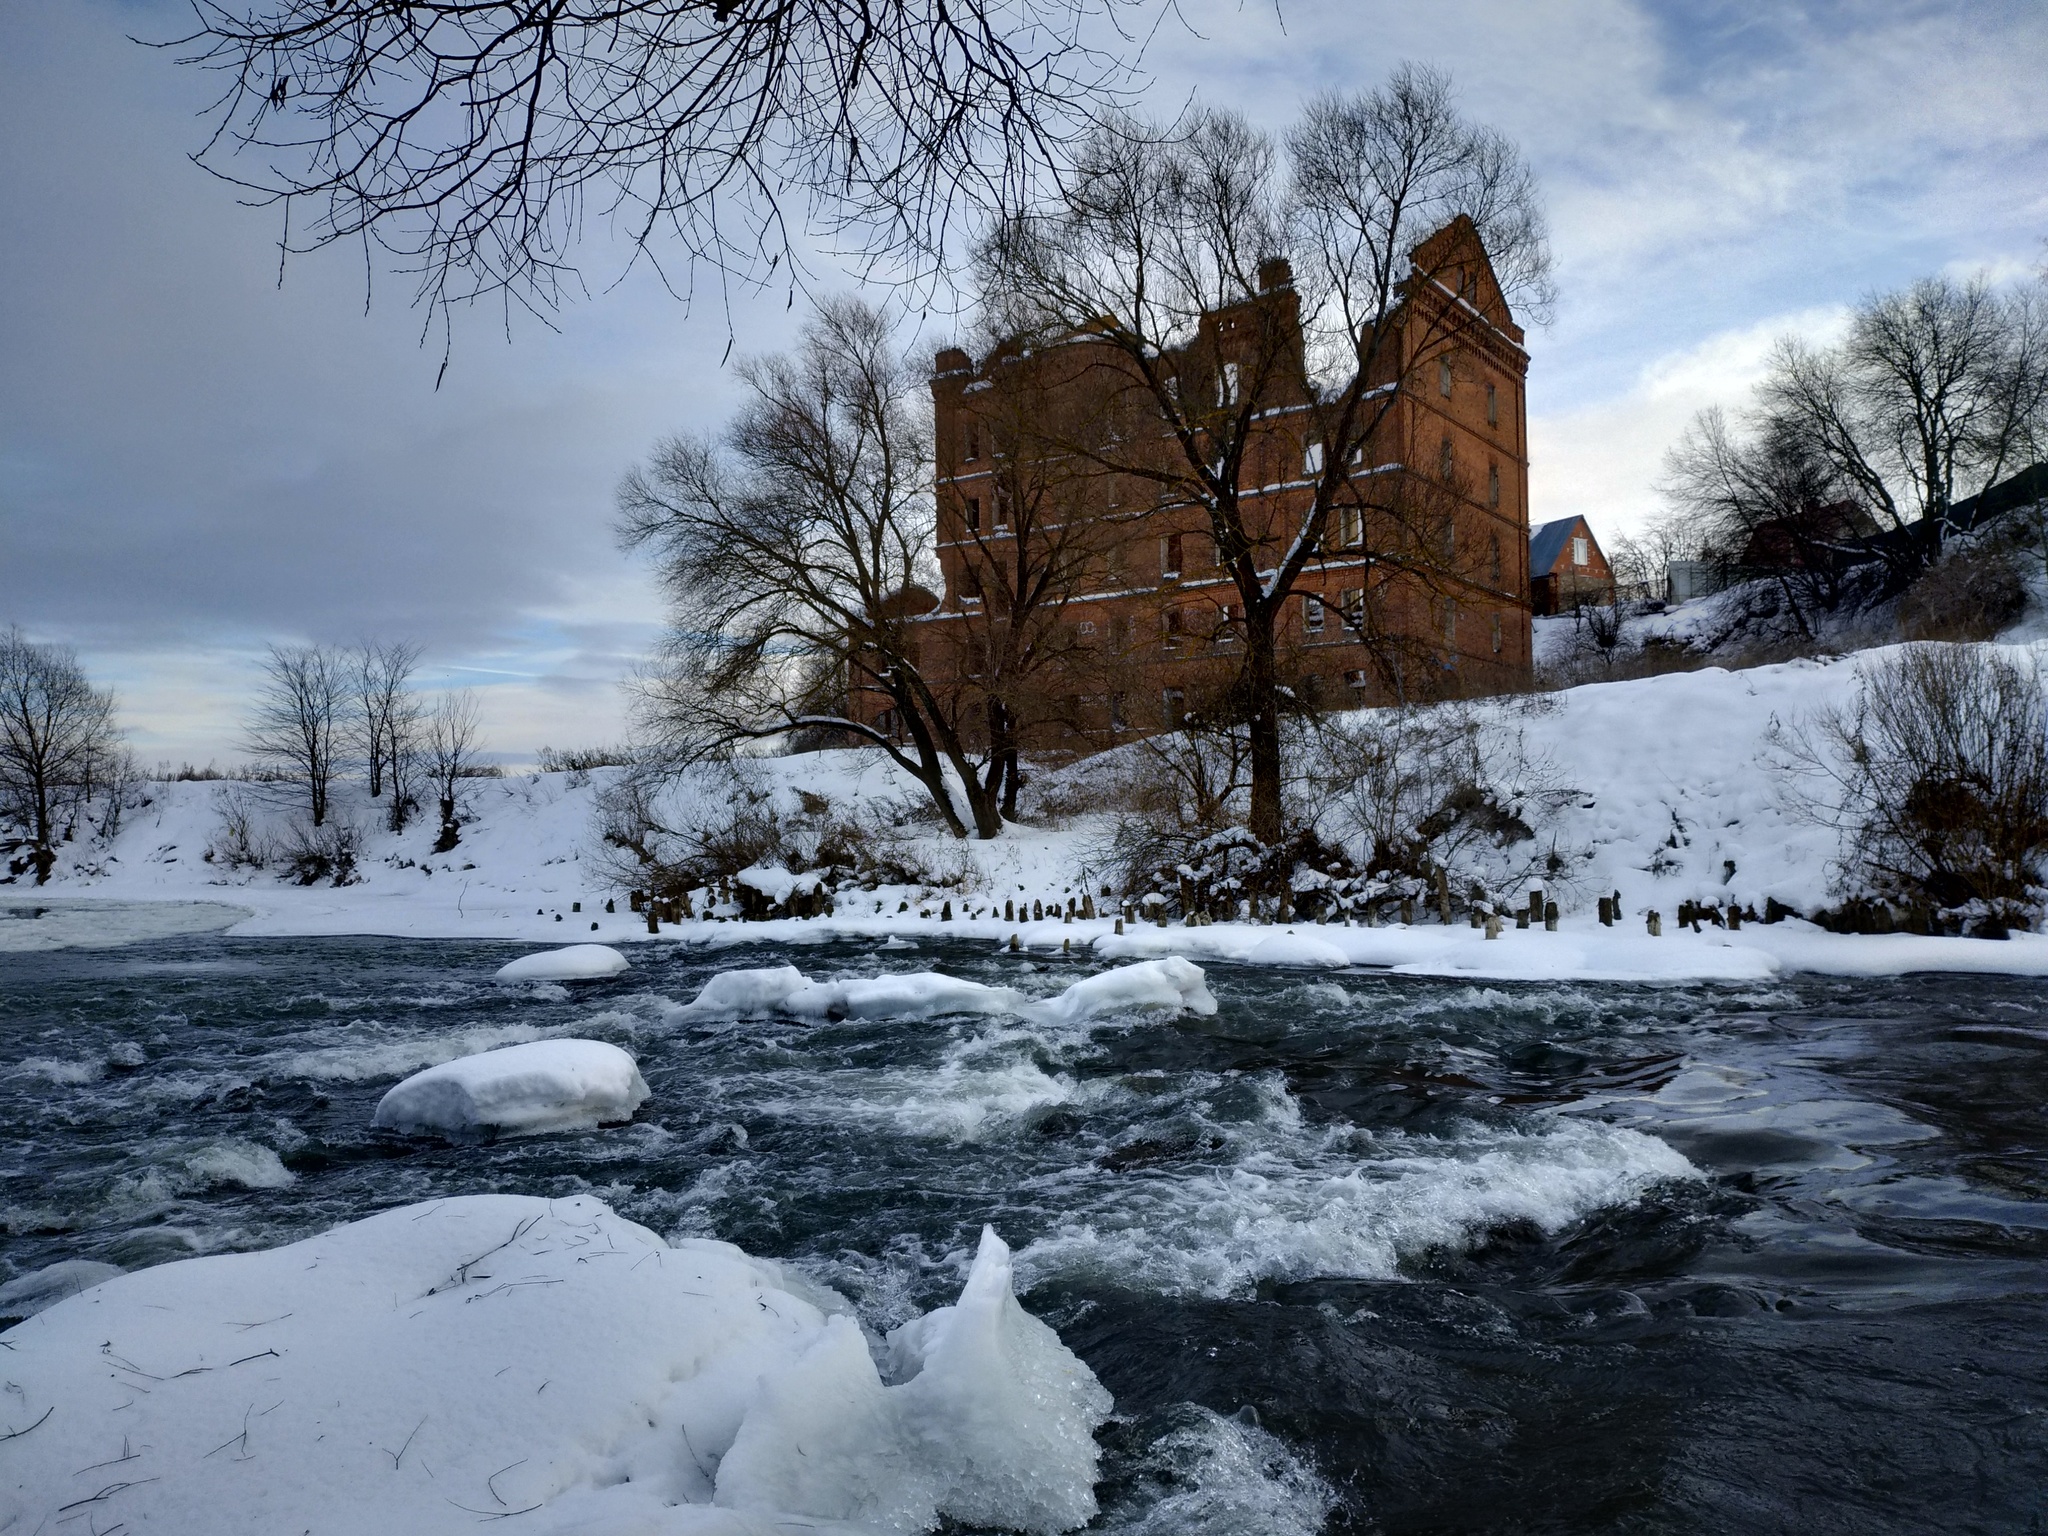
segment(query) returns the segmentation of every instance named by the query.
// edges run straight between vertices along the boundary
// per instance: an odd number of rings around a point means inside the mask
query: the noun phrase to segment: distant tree
[[[744,742],[813,730],[872,743],[925,788],[937,813],[955,835],[993,837],[1001,830],[999,743],[987,741],[981,694],[957,686],[957,658],[935,655],[924,615],[937,603],[929,419],[923,375],[906,364],[888,318],[857,299],[822,304],[795,352],[741,364],[752,396],[720,439],[669,439],[619,492],[622,540],[653,551],[672,614],[672,627],[645,689],[646,720],[668,755],[686,760],[724,753]],[[854,708],[862,698],[888,701],[881,710]]]
[[[0,634],[0,808],[25,823],[32,845],[30,855],[38,885],[46,882],[54,865],[63,817],[93,792],[124,772],[111,692],[95,689],[69,648],[30,642],[17,627]]]
[[[1515,302],[1541,312],[1550,298],[1550,256],[1532,175],[1507,139],[1460,116],[1442,75],[1406,66],[1375,92],[1317,97],[1279,143],[1234,114],[1206,110],[1167,128],[1121,116],[1104,120],[1048,195],[1004,220],[978,250],[977,283],[993,329],[1045,344],[1077,338],[1114,356],[1123,391],[1086,431],[1045,447],[1125,477],[1161,507],[1195,507],[1207,516],[1219,563],[1234,585],[1231,622],[1244,642],[1231,707],[1249,735],[1249,830],[1269,845],[1282,838],[1281,717],[1293,701],[1279,664],[1283,617],[1305,572],[1334,555],[1371,568],[1370,592],[1395,572],[1423,584],[1456,573],[1469,553],[1446,547],[1452,505],[1463,493],[1452,464],[1386,465],[1375,448],[1427,400],[1430,374],[1495,325],[1482,303]],[[1305,512],[1275,521],[1264,489],[1275,476],[1264,449],[1281,412],[1295,437],[1285,479],[1312,482]],[[1501,295],[1481,294],[1469,242],[1428,239],[1463,220],[1486,254]],[[1251,306],[1236,329],[1203,321],[1289,282],[1299,309]],[[1401,659],[1381,644],[1372,599],[1344,618],[1399,677]]]
[[[351,670],[342,654],[319,647],[271,647],[265,665],[265,675],[243,745],[258,762],[305,789],[311,825],[316,828],[326,823],[329,795],[348,707]]]
[[[469,689],[442,695],[426,716],[423,737],[427,776],[437,795],[441,829],[435,845],[435,852],[447,852],[459,843],[457,787],[461,780],[474,774],[481,743],[480,710],[475,696]]]
[[[366,642],[356,647],[348,659],[352,714],[350,736],[365,765],[368,791],[372,798],[380,798],[408,732],[416,723],[419,709],[408,693],[408,684],[420,656],[420,647],[409,642]]]
[[[1929,278],[1861,302],[1841,342],[1819,347],[1788,336],[1778,342],[1750,407],[1731,423],[1718,409],[1700,415],[1667,461],[1667,496],[1737,535],[1768,525],[1784,540],[1813,542],[1793,563],[1808,568],[1838,567],[1847,552],[1884,561],[1893,591],[1911,582],[1939,554],[1952,507],[2048,454],[2048,297],[2039,286],[2001,293],[1982,279]],[[1817,511],[1850,502],[1879,536],[1860,538]]]
[[[195,0],[199,29],[179,42],[187,61],[226,77],[199,163],[287,210],[286,249],[375,240],[418,277],[420,299],[443,307],[492,292],[524,307],[550,309],[579,284],[567,257],[586,211],[601,212],[671,281],[659,237],[725,277],[764,278],[793,254],[790,223],[836,235],[839,246],[937,260],[949,221],[964,203],[993,200],[1023,180],[1115,91],[1127,70],[1088,38],[1125,39],[1121,14],[1148,0],[567,0],[539,5],[500,0]]]

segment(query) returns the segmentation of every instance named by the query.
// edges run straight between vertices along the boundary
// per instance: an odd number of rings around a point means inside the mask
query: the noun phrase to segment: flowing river
[[[465,1192],[590,1193],[664,1236],[714,1236],[795,1264],[846,1294],[878,1330],[952,1298],[984,1221],[1018,1250],[1018,1291],[1114,1392],[1097,1530],[1151,1536],[1306,1536],[1312,1532],[2007,1532],[2048,1530],[2048,996],[2039,983],[1939,976],[1747,986],[1487,985],[1209,966],[1217,1016],[1111,1015],[1060,1027],[983,1016],[688,1024],[673,1015],[718,970],[795,963],[814,978],[932,970],[1049,995],[1100,966],[959,945],[637,948],[627,975],[571,987],[493,985],[509,944],[172,936],[119,949],[6,954],[0,973],[0,1280],[70,1257],[134,1266],[284,1242],[397,1203]],[[375,1102],[402,1075],[460,1053],[564,1033],[610,1041],[635,1053],[654,1095],[629,1127],[456,1147],[371,1131]]]

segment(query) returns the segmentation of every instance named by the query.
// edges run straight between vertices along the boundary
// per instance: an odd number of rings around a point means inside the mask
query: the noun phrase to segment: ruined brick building
[[[1346,476],[1328,476],[1322,419],[1303,344],[1298,295],[1287,262],[1266,262],[1251,296],[1203,314],[1185,346],[1164,359],[1175,394],[1241,412],[1233,488],[1260,568],[1282,560],[1321,482],[1347,482],[1276,626],[1280,682],[1303,707],[1323,709],[1500,691],[1529,676],[1531,651],[1524,334],[1511,315],[1471,224],[1461,218],[1417,247],[1412,279],[1376,353],[1376,426],[1350,450]],[[939,592],[905,594],[922,613],[921,670],[964,694],[981,688],[1026,749],[1088,751],[1165,728],[1226,698],[1243,664],[1242,608],[1207,506],[1174,493],[1168,469],[1184,452],[1124,355],[1084,330],[1034,346],[997,346],[978,362],[957,348],[939,352],[933,379]]]

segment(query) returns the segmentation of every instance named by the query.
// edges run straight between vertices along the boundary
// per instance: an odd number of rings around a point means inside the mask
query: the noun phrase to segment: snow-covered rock
[[[380,1101],[372,1123],[378,1128],[459,1138],[489,1131],[515,1135],[584,1128],[629,1120],[649,1092],[632,1056],[605,1041],[554,1039],[517,1044],[454,1059],[413,1074],[389,1090]]]
[[[0,1319],[22,1319],[33,1315],[56,1303],[124,1273],[118,1266],[87,1260],[61,1261],[20,1276],[0,1286]]]
[[[435,1536],[472,1521],[519,1517],[519,1529],[557,1536],[769,1536],[772,1532],[911,1533],[950,1520],[1040,1533],[1071,1529],[1094,1516],[1095,1440],[1111,1402],[1087,1368],[1013,1299],[1007,1247],[987,1232],[958,1304],[900,1328],[890,1341],[888,1386],[842,1301],[722,1242],[665,1242],[589,1197],[552,1200],[489,1194],[395,1209],[274,1251],[190,1259],[119,1277],[45,1310],[6,1334],[8,1391],[0,1431],[34,1429],[7,1442],[0,1529],[47,1530],[86,1501],[100,1524],[177,1536],[270,1536],[291,1530]]]
[[[508,983],[597,979],[615,975],[629,969],[629,961],[618,950],[602,944],[580,944],[523,956],[499,968],[495,979]]]
[[[723,1020],[788,1015],[811,1018],[918,1018],[954,1014],[1010,1015],[1068,1024],[1114,1010],[1138,1007],[1168,1007],[1210,1014],[1217,1010],[1200,968],[1176,956],[1121,967],[1078,981],[1053,998],[1036,1000],[1013,988],[993,986],[931,972],[899,973],[867,978],[813,981],[793,966],[727,971],[711,978],[675,1016],[684,1020]]]

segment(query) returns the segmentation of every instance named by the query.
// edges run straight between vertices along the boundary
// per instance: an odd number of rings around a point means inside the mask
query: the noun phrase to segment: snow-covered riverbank
[[[1542,831],[1562,857],[1546,893],[1562,907],[1559,932],[1508,929],[1496,942],[1465,926],[1133,925],[1119,937],[1112,921],[1002,920],[1003,901],[1054,903],[1101,891],[1102,812],[1053,825],[1017,827],[990,844],[903,835],[955,883],[842,891],[832,916],[761,923],[694,921],[663,925],[662,938],[709,946],[751,940],[971,938],[1034,949],[1087,948],[1106,958],[1163,956],[1314,967],[1381,966],[1428,974],[1539,978],[1750,979],[1796,970],[1865,976],[1931,969],[2048,975],[2048,939],[2028,934],[2006,941],[1832,935],[1796,919],[1693,934],[1676,926],[1681,903],[1815,910],[1827,902],[1836,834],[1801,810],[1770,742],[1772,728],[1853,698],[1863,657],[1601,684],[1485,706],[1572,795]],[[366,831],[356,884],[296,886],[271,871],[231,870],[205,856],[218,837],[223,798],[246,791],[215,782],[154,784],[108,848],[71,846],[50,885],[0,887],[0,907],[48,909],[41,920],[0,922],[0,951],[220,929],[247,936],[374,935],[636,944],[651,937],[600,858],[595,799],[615,769],[475,781],[466,792],[463,839],[451,853],[432,854],[433,827],[422,822],[402,835]],[[848,751],[760,761],[758,784],[793,805],[800,793],[851,806],[910,794],[875,754]],[[1619,894],[1622,921],[1603,928],[1593,914],[1597,896]],[[1108,771],[1099,758],[1065,771],[1076,779]],[[1650,910],[1662,914],[1662,936],[1646,933]],[[368,826],[375,807],[343,807]]]

